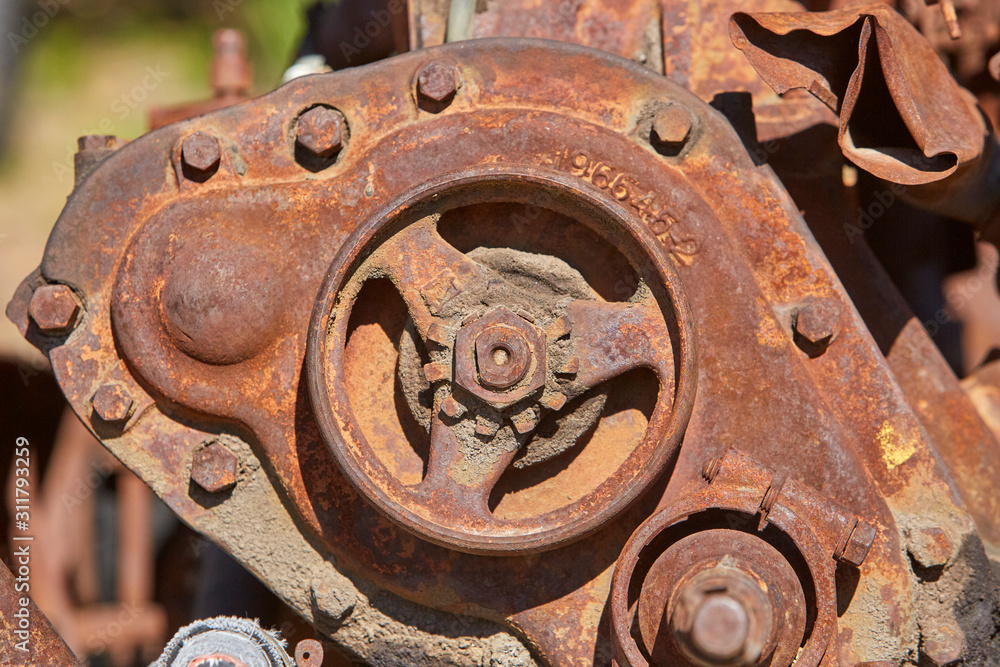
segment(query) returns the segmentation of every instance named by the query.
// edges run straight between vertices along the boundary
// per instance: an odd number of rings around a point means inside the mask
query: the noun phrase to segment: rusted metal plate
[[[439,0],[409,0],[410,40],[413,49],[433,47],[450,41],[496,37],[537,38],[587,46],[643,63],[657,71],[662,71],[659,8],[656,0],[618,0],[601,2],[596,0],[558,0],[542,3],[532,0],[503,0],[443,2]],[[456,13],[455,18],[461,17],[466,25],[459,26],[449,25],[451,5],[462,5],[464,11]]]
[[[793,202],[771,170],[757,166],[726,119],[684,89],[634,63],[578,46],[510,39],[470,42],[414,53],[359,69],[295,81],[263,98],[158,130],[120,149],[80,183],[52,235],[40,273],[24,283],[8,311],[26,336],[47,353],[76,413],[187,522],[223,543],[304,615],[320,618],[303,572],[290,575],[281,543],[262,551],[246,540],[259,510],[241,492],[265,483],[293,516],[273,517],[320,561],[426,606],[506,623],[551,666],[605,664],[611,659],[606,614],[612,569],[633,530],[655,511],[702,491],[704,461],[736,445],[763,465],[842,503],[878,531],[854,585],[830,597],[836,572],[826,563],[816,655],[827,664],[906,657],[917,644],[915,576],[901,546],[899,517],[908,518],[923,502],[956,517],[965,516],[922,427]],[[500,432],[530,436],[534,414],[502,412],[539,391],[538,423],[521,459],[485,447],[487,465],[470,472],[444,437],[460,416],[470,444]],[[28,317],[28,302],[42,283],[68,285],[82,305],[72,332],[40,331]],[[452,378],[447,348],[467,326],[464,384],[505,418],[470,419],[456,387],[427,401],[420,387]],[[458,509],[473,500],[499,520],[472,528],[487,540],[527,534],[538,542],[507,555],[483,555],[490,548],[448,538],[442,529],[473,522]],[[544,299],[509,293],[496,304],[475,290],[497,273],[561,286],[569,301],[540,314]],[[234,480],[211,493],[193,476],[196,452],[221,437],[237,459]],[[306,113],[328,107],[342,120],[338,151],[298,140]],[[132,413],[114,423],[93,419],[93,396],[111,382],[132,397]],[[515,322],[517,332],[483,341],[487,363],[500,349],[528,369],[509,378],[476,360],[478,336]],[[420,92],[420,72],[433,63],[454,73],[454,92],[429,97]],[[828,519],[825,504],[810,501],[786,519],[810,535]],[[188,165],[184,142],[200,133],[216,140],[218,160]],[[547,414],[576,414],[583,427],[539,445]],[[825,536],[810,548],[831,562],[836,549],[860,562],[860,549]],[[826,347],[807,354],[796,337],[824,333],[810,317],[834,321]],[[668,121],[679,106],[689,113],[681,134]],[[418,488],[433,473],[443,482],[434,495]],[[694,394],[690,422],[675,418]],[[534,386],[544,355],[546,388]],[[342,452],[330,435],[347,432]],[[698,348],[697,373],[686,351]],[[507,389],[525,394],[507,405]]]
[[[792,0],[701,0],[697,2],[682,0],[661,0],[664,74],[673,81],[689,89],[706,102],[711,102],[717,94],[739,91],[751,92],[756,105],[779,103],[773,92],[760,78],[739,51],[731,46],[728,35],[730,17],[736,12],[794,12],[803,10],[801,4]]]
[[[933,588],[954,591],[963,587],[961,569],[990,567],[982,556],[975,556],[970,564],[954,567],[955,558],[964,559],[961,543],[985,541],[989,552],[995,553],[991,536],[996,532],[996,515],[988,509],[996,502],[996,489],[991,473],[997,445],[968,401],[955,391],[957,380],[865,242],[866,218],[861,218],[853,188],[845,187],[838,174],[843,167],[835,127],[792,135],[771,145],[770,163],[794,199],[859,312],[911,408],[934,445],[929,459],[941,458],[947,465],[947,472],[939,464],[908,466],[912,454],[906,440],[898,438],[895,425],[863,416],[864,404],[851,398],[874,389],[844,373],[843,363],[813,365],[823,372],[821,381],[836,389],[831,404],[861,424],[868,418],[874,427],[867,437],[891,474],[877,476],[902,530],[900,544],[916,560],[928,562],[928,534],[946,533],[952,546],[935,567],[946,567],[947,576],[916,587],[915,615],[922,629],[956,613],[932,605],[925,600],[941,594]],[[942,484],[941,476],[954,478],[966,508],[956,515],[953,508],[963,506]],[[836,333],[830,348],[820,360],[832,353],[847,352]],[[884,201],[897,196],[887,184],[879,194]],[[964,511],[968,511],[976,521],[976,533]],[[900,405],[900,396],[895,396],[892,405]],[[878,406],[868,406],[873,416]],[[942,503],[942,492],[951,498]]]
[[[652,42],[659,48],[658,16],[656,0],[618,0],[598,2],[592,0],[578,1],[557,0],[553,2],[486,2],[484,11],[474,14],[472,38],[501,37],[545,38],[568,43],[584,45],[627,58],[646,62]],[[659,69],[660,63],[648,62],[655,69]]]
[[[21,556],[21,563],[25,574],[16,576],[0,561],[0,632],[0,652],[4,657],[5,664],[16,665],[36,665],[47,664],[72,666],[81,664],[30,597],[29,578],[30,556]],[[26,542],[19,544],[25,553],[30,554],[33,544]],[[15,549],[15,568],[19,557]]]

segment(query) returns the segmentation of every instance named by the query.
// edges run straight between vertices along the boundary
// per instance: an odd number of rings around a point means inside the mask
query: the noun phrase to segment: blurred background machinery
[[[619,664],[979,665],[997,661],[998,385],[990,351],[1000,336],[995,250],[974,237],[992,238],[997,189],[993,138],[953,76],[996,122],[996,85],[988,63],[1000,43],[999,9],[989,2],[889,7],[782,2],[621,3],[345,2],[308,9],[222,0],[210,6],[58,3],[12,11],[2,74],[12,95],[5,95],[4,285],[21,283],[8,310],[5,433],[29,438],[36,456],[34,599],[72,652],[93,664],[142,665],[159,658],[197,664],[224,649],[286,664]],[[63,195],[73,191],[39,272],[32,272]],[[258,618],[298,652],[244,621],[190,622],[219,615]],[[57,362],[58,387],[43,358],[21,343],[18,332]],[[524,41],[460,42],[487,37],[556,39],[564,44]],[[283,77],[287,87],[232,109]],[[242,25],[250,45],[235,31],[211,32],[217,23]]]

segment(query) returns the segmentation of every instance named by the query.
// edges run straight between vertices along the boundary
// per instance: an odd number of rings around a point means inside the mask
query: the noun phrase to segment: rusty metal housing
[[[959,637],[959,664],[986,665],[999,661],[1000,445],[866,246],[844,231],[852,213],[841,174],[845,159],[906,190],[904,197],[992,230],[998,195],[992,134],[919,32],[886,5],[823,12],[739,13],[736,3],[700,3],[703,19],[688,15],[687,3],[622,2],[585,2],[569,26],[557,7],[488,3],[474,13],[467,41],[445,43],[443,3],[409,2],[410,51],[357,68],[294,80],[266,95],[161,127],[94,160],[54,227],[39,270],[24,280],[6,311],[25,337],[45,352],[70,405],[100,440],[183,520],[227,550],[351,657],[372,665],[770,665],[780,667],[943,664],[942,637]]]

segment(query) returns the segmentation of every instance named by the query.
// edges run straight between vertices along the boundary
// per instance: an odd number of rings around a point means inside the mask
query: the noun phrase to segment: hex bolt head
[[[568,399],[566,395],[557,391],[544,393],[540,403],[550,410],[555,411],[561,410],[565,405]]]
[[[915,529],[911,531],[908,542],[908,551],[915,561],[922,567],[926,568],[943,567],[951,561],[954,551],[954,544],[945,530],[936,526]]]
[[[680,105],[670,104],[657,112],[652,123],[651,138],[654,144],[660,144],[667,147],[679,150],[687,142],[693,127],[693,120],[689,111]]]
[[[318,614],[329,622],[339,624],[351,614],[357,602],[357,597],[354,592],[344,587],[339,587],[321,579],[315,579],[311,585],[311,594],[312,602]]]
[[[296,131],[296,141],[304,149],[316,156],[323,158],[332,157],[342,149],[344,138],[344,122],[342,116],[334,109],[324,106],[316,106],[303,113],[299,118]]]
[[[537,425],[539,420],[537,411],[529,408],[520,413],[513,416],[512,421],[515,431],[522,435],[526,435],[533,431]]]
[[[92,399],[92,406],[95,414],[102,420],[109,423],[123,423],[132,415],[134,408],[134,401],[128,389],[119,383],[109,383],[100,387],[95,393]]]
[[[453,395],[449,394],[441,403],[441,411],[447,416],[452,419],[457,419],[463,416],[466,411],[465,407],[455,399]]]
[[[80,310],[80,304],[72,290],[66,285],[51,284],[38,287],[34,292],[29,303],[28,314],[42,332],[49,334],[63,333],[73,328],[77,323]]]
[[[858,520],[852,527],[849,523],[845,529],[841,544],[833,556],[839,561],[846,562],[857,567],[862,565],[873,542],[876,534],[875,528],[863,520]]]
[[[961,630],[955,623],[948,620],[943,620],[933,623],[932,627],[925,628],[921,625],[921,649],[931,665],[938,667],[949,667],[960,664],[964,656],[965,650],[965,639]]]
[[[796,317],[795,332],[815,344],[832,337],[834,332],[830,321],[829,314],[821,307],[817,305],[810,305],[801,309]]]
[[[221,160],[221,147],[217,138],[198,130],[184,139],[181,150],[183,166],[195,176],[205,178],[210,177],[218,170]]]
[[[832,307],[824,302],[805,304],[793,317],[793,340],[800,349],[812,358],[822,355],[831,343],[835,333],[834,328],[835,314]]]
[[[237,457],[224,445],[218,442],[212,442],[194,453],[190,479],[203,489],[211,493],[216,493],[235,486],[238,462]]]
[[[454,67],[436,62],[430,62],[419,71],[417,78],[417,91],[419,96],[429,101],[441,104],[445,103],[453,97],[457,90],[458,84],[457,72]]]

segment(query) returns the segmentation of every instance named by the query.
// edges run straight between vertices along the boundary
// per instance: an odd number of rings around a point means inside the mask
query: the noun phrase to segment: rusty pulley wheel
[[[658,511],[634,532],[617,563],[611,591],[611,629],[618,651],[618,663],[624,667],[648,667],[652,665],[819,665],[836,629],[836,597],[833,572],[836,563],[807,522],[788,506],[777,503],[762,524],[759,520],[760,500],[751,489],[718,490],[725,497],[708,504],[708,496],[693,496]]]
[[[643,644],[656,665],[718,664],[723,665],[790,664],[794,659],[805,631],[806,605],[803,589],[792,567],[775,548],[759,537],[742,531],[716,528],[694,533],[677,541],[659,555],[645,576],[637,607],[638,623]]]
[[[416,187],[364,224],[333,261],[314,310],[307,355],[311,395],[323,437],[351,482],[386,516],[420,536],[441,545],[474,553],[522,553],[553,548],[590,533],[622,511],[671,464],[690,414],[694,390],[692,337],[687,307],[671,262],[656,239],[618,204],[575,186],[562,175],[538,169],[496,168],[451,174]],[[533,446],[540,421],[549,420],[579,439],[597,416],[586,408],[597,387],[638,367],[652,370],[658,385],[657,397],[642,438],[612,459],[582,497],[543,502],[526,515],[507,517],[492,511],[490,494],[512,463],[546,456]],[[348,391],[345,360],[353,329],[352,310],[364,298],[366,282],[387,279],[405,302],[411,336],[399,345],[400,377],[426,392],[429,445],[420,479],[402,479],[392,471],[391,456],[380,455],[379,433],[358,427],[354,412],[365,391]],[[436,228],[442,214],[482,204],[535,206],[571,218],[617,248],[639,280],[627,301],[606,301],[586,285],[577,271],[557,258],[499,248],[463,253],[445,240]],[[408,398],[409,406],[419,412],[419,400]]]

